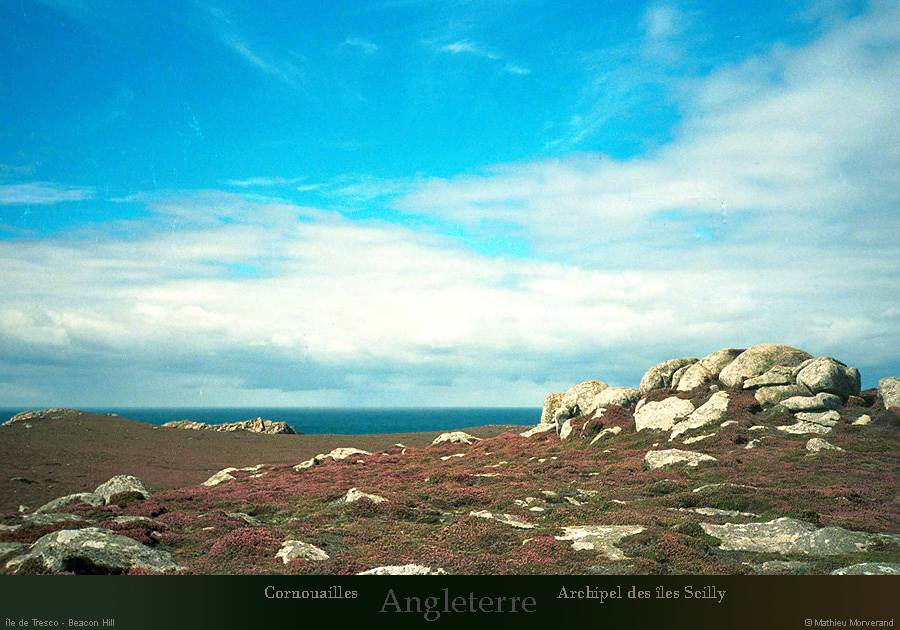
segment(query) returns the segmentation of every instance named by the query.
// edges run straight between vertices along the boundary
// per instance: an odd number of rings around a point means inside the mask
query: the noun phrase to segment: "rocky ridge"
[[[549,573],[688,574],[719,573],[892,574],[900,567],[900,422],[894,402],[895,380],[884,379],[877,390],[860,391],[858,370],[835,360],[776,343],[744,349],[726,349],[699,359],[691,357],[663,362],[649,369],[638,388],[615,388],[593,379],[546,398],[541,423],[530,430],[479,440],[452,431],[423,449],[397,445],[379,453],[341,447],[301,464],[228,468],[212,476],[207,484],[149,495],[128,477],[3,518],[0,524],[0,565],[8,572],[350,573],[383,574]],[[94,560],[84,554],[82,539],[121,552],[119,560]],[[61,539],[78,543],[54,560]],[[146,550],[110,537],[126,537]]]

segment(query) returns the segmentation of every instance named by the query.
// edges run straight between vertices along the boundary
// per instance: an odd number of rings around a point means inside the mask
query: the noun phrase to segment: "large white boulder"
[[[744,351],[740,349],[728,348],[713,353],[701,359],[687,368],[678,381],[676,389],[680,391],[689,391],[706,384],[719,377],[721,370],[729,364]]]
[[[639,387],[641,394],[645,394],[655,389],[669,388],[677,386],[677,382],[673,382],[673,376],[682,369],[698,362],[697,357],[687,357],[667,360],[652,367],[643,375]],[[684,372],[683,369],[679,376],[683,376]]]
[[[727,387],[741,387],[746,380],[762,375],[776,365],[791,367],[799,365],[804,361],[813,358],[808,353],[793,347],[781,344],[761,344],[750,347],[740,354],[720,372],[719,378]]]
[[[693,404],[688,400],[681,399],[673,396],[660,401],[649,402],[641,406],[634,414],[636,431],[652,429],[666,431],[670,431],[676,423],[688,417],[695,409]]]
[[[858,395],[860,391],[860,374],[856,368],[850,367],[829,357],[820,357],[808,362],[796,375],[796,382],[806,387],[813,393],[821,392],[834,394],[845,400],[852,395]]]

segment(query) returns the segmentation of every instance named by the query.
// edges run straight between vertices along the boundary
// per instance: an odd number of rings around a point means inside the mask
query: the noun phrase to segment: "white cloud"
[[[509,61],[501,54],[491,49],[473,41],[464,39],[445,44],[431,44],[438,52],[447,53],[455,55],[467,55],[478,58],[485,59],[499,63],[499,70],[512,75],[522,76],[530,74],[531,70],[522,64]]]
[[[0,205],[50,205],[63,202],[88,200],[94,198],[96,192],[90,187],[66,186],[50,182],[31,182],[20,184],[0,184]]]
[[[345,45],[360,49],[364,53],[368,55],[373,54],[379,50],[379,46],[367,40],[357,37],[346,38],[343,45]]]

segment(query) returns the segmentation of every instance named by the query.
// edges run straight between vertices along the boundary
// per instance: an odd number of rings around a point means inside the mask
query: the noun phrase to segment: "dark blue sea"
[[[189,420],[214,424],[246,420],[259,417],[275,421],[284,421],[303,434],[353,434],[443,431],[487,425],[534,425],[539,423],[541,410],[537,408],[407,408],[385,409],[309,408],[108,408],[96,407],[81,410],[105,414],[115,414],[121,417],[156,425],[175,420]],[[25,409],[21,408],[0,408],[0,424]]]

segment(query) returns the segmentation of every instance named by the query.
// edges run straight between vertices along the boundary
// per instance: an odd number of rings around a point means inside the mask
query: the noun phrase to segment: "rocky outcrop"
[[[83,574],[110,574],[123,573],[131,569],[142,569],[154,572],[179,571],[185,568],[178,565],[169,553],[148,547],[130,538],[96,527],[74,530],[60,530],[43,536],[34,543],[27,554],[15,558],[7,563],[7,568],[17,573],[47,571]]]
[[[541,415],[540,424],[552,424],[554,420],[554,415],[561,405],[564,394],[562,393],[552,393],[545,397]]]
[[[722,369],[732,362],[744,350],[730,348],[715,352],[688,366],[678,381],[676,389],[680,391],[689,391],[705,385],[717,379]]]
[[[284,564],[288,564],[291,560],[300,559],[314,561],[322,561],[327,560],[331,557],[325,551],[311,544],[297,540],[285,540],[281,548],[276,554],[276,558],[282,559]]]
[[[613,560],[621,560],[626,558],[625,554],[616,546],[622,539],[628,536],[638,534],[644,531],[644,527],[636,525],[584,525],[586,526],[563,527],[564,535],[554,537],[559,541],[571,541],[574,550],[588,550],[598,552]]]
[[[878,394],[882,401],[885,409],[892,411],[896,413],[900,413],[900,378],[894,377],[889,377],[880,380],[878,384]]]
[[[741,551],[765,553],[796,553],[818,556],[838,555],[861,552],[874,547],[884,545],[897,546],[900,542],[898,535],[873,534],[848,530],[838,527],[825,527],[818,529],[810,523],[785,517],[762,523],[736,524],[722,524],[700,523],[704,532],[721,540],[720,549],[731,551]]]
[[[685,373],[687,368],[699,361],[696,357],[689,357],[685,358],[673,359],[658,364],[652,367],[646,372],[642,378],[639,387],[640,394],[645,394],[655,389],[672,388],[677,387],[678,381],[675,377],[677,372],[679,379]]]
[[[593,413],[597,408],[595,401],[598,395],[609,387],[606,383],[596,380],[591,380],[574,385],[562,397],[560,404],[553,417],[553,421],[559,428],[566,419]]]
[[[462,431],[454,431],[452,432],[446,432],[441,434],[432,441],[432,445],[437,445],[445,443],[470,445],[481,439]]]
[[[0,426],[5,426],[19,423],[23,423],[48,419],[53,419],[80,413],[76,410],[65,408],[51,408],[42,410],[29,410],[18,413]]]
[[[440,567],[435,569],[428,567],[415,564],[407,564],[405,565],[392,565],[377,567],[356,574],[359,575],[446,575],[446,571]]]
[[[793,347],[781,344],[760,344],[749,348],[740,354],[719,373],[719,380],[729,387],[741,387],[746,380],[762,375],[775,366],[793,367],[800,365],[803,361],[813,358],[808,353]]]
[[[165,423],[161,426],[168,428],[174,428],[192,430],[204,430],[224,432],[244,431],[269,435],[284,434],[296,434],[297,432],[285,422],[267,420],[258,418],[228,423],[216,424],[211,424],[186,420],[173,421]]]
[[[644,458],[644,465],[649,470],[680,464],[695,467],[701,464],[717,462],[716,458],[705,454],[677,449],[667,449],[658,451],[651,451],[646,454]]]
[[[681,399],[673,396],[660,401],[649,402],[641,406],[634,414],[636,431],[648,430],[652,429],[666,431],[670,431],[676,423],[688,417],[695,409],[693,404],[688,400]]]

